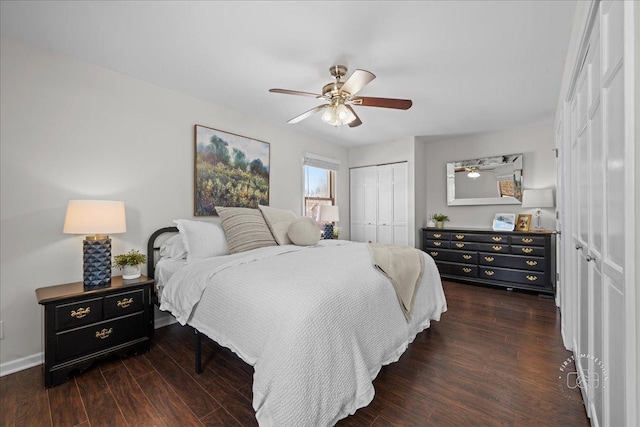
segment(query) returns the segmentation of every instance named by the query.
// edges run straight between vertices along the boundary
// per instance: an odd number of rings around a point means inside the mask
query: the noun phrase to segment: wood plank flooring
[[[372,403],[337,424],[343,426],[589,426],[577,389],[569,396],[559,387],[557,372],[563,361],[570,356],[561,343],[558,312],[552,300],[530,294],[445,282],[448,310],[430,329],[419,334],[398,362],[382,368],[374,383],[376,394]],[[41,366],[0,378],[0,419],[3,426],[257,426],[251,403],[253,370],[228,350],[203,338],[203,373],[197,376],[193,369],[193,337],[191,328],[172,325],[157,330],[150,353],[123,359],[113,358],[104,360],[60,386],[44,390]]]

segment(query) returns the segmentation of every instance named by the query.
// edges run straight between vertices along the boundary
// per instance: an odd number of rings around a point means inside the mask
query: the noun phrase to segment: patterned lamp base
[[[93,240],[83,240],[83,256],[84,288],[102,287],[110,285],[111,281],[111,239],[107,237],[103,239]]]
[[[332,223],[326,223],[324,228],[323,235],[323,239],[333,239],[334,232],[333,228],[334,228]]]

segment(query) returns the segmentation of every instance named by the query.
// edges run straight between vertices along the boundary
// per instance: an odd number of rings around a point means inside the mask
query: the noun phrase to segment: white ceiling
[[[112,2],[50,1],[1,1],[0,34],[78,57],[89,62],[222,106],[279,126],[292,126],[300,132],[347,146],[354,146],[414,136],[429,138],[506,129],[553,120],[576,1],[432,1],[252,2],[116,1]],[[268,88],[282,88],[319,93],[323,85],[332,81],[328,68],[335,63],[371,71],[378,76],[358,95],[413,99],[413,107],[407,111],[355,106],[363,124],[356,128],[334,128],[322,123],[319,113],[295,125],[286,124],[287,120],[323,102],[312,98],[269,93]]]

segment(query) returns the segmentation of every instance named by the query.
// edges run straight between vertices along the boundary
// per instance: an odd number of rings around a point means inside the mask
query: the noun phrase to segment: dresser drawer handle
[[[461,248],[463,248],[465,245],[465,243],[456,243],[456,247]]]
[[[489,270],[485,270],[484,273],[489,276],[492,276],[496,273],[493,271]]]
[[[439,246],[437,247],[441,246],[442,243],[438,241],[437,241],[433,242],[434,247],[435,246]]]
[[[105,328],[100,331],[96,331],[95,336],[96,338],[105,339],[109,337],[113,331],[113,328],[112,328],[107,329]]]
[[[473,270],[470,268],[465,268],[467,267],[461,269],[466,273],[469,273]]]
[[[72,310],[70,316],[79,319],[84,317],[88,314],[89,314],[91,310],[90,307],[85,307],[87,308],[80,308],[77,310]]]
[[[472,258],[472,256],[467,254],[464,254],[463,257],[465,260],[468,260]]]
[[[129,307],[133,302],[133,298],[124,298],[124,299],[117,301],[117,306],[123,308],[123,309]]]
[[[434,238],[438,238],[442,237],[442,234],[438,233],[435,233],[433,234]]]
[[[456,239],[460,240],[464,239],[465,236],[463,235],[457,234],[459,235],[455,235]]]
[[[494,260],[494,258],[493,257],[485,256],[484,259],[488,262],[493,262]]]
[[[431,251],[430,254],[433,257],[437,257],[439,253],[435,251]]]
[[[534,266],[537,265],[537,261],[533,260],[528,260],[527,259],[526,264],[530,266]]]
[[[530,281],[536,281],[538,279],[537,276],[533,275],[527,275],[526,278]]]
[[[499,236],[493,236],[492,239],[493,241],[498,242],[502,241],[503,237]]]
[[[501,251],[503,248],[503,246],[499,245],[496,245],[492,246],[492,248],[494,251]]]
[[[525,243],[532,243],[533,241],[533,239],[531,238],[522,238],[522,242]]]
[[[534,249],[526,247],[527,248],[522,248],[522,252],[527,253],[527,254],[532,253]]]

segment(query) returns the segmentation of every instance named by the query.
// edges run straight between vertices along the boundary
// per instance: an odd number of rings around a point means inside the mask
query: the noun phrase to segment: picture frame
[[[257,208],[259,204],[269,206],[270,158],[270,143],[196,124],[194,128],[194,216],[218,216],[214,206]]]
[[[493,222],[493,231],[513,231],[515,227],[516,218],[516,214],[510,213],[499,213],[495,215]]]
[[[516,225],[516,230],[526,232],[530,230],[530,227],[532,219],[532,214],[519,214],[517,218]]]

